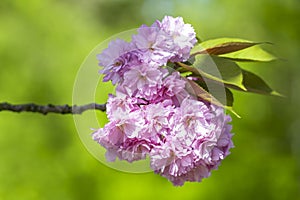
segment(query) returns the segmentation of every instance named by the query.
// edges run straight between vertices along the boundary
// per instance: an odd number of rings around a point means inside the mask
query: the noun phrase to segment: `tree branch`
[[[46,105],[38,105],[33,103],[25,104],[18,104],[14,105],[6,102],[2,102],[1,104],[0,102],[0,111],[4,111],[21,112],[35,112],[40,113],[45,115],[49,113],[68,114],[82,114],[84,111],[89,110],[96,110],[105,111],[106,109],[106,104],[100,104],[92,103],[80,106],[75,105],[71,106],[67,105],[54,105],[50,104]]]

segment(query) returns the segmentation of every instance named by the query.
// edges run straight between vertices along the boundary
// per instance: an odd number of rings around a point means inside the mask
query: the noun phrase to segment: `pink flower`
[[[211,170],[216,169],[219,165],[221,160],[225,158],[229,153],[229,149],[233,147],[231,140],[231,126],[227,124],[231,118],[224,114],[223,109],[212,105],[207,105],[199,101],[186,98],[173,116],[174,118],[174,126],[166,137],[166,142],[160,146],[153,148],[150,153],[151,162],[151,166],[155,172],[167,178],[175,185],[181,185],[186,181],[200,181],[205,177],[209,176]]]
[[[116,96],[110,95],[108,100],[107,101],[107,107],[106,112],[109,119],[115,118],[114,117],[114,115],[127,115],[128,110],[133,110],[136,108],[136,104],[138,100],[134,98],[129,98],[128,96],[124,95],[118,95]],[[121,94],[120,92],[119,94]]]
[[[151,163],[151,167],[152,167],[154,171],[163,175],[174,176],[176,177],[186,173],[193,167],[193,161],[192,148],[185,145],[185,144],[178,140],[176,136],[172,136],[168,135],[167,137],[166,135],[166,142],[160,146],[156,147],[153,148],[150,153]]]
[[[174,72],[164,78],[163,81],[162,86],[159,91],[159,94],[160,98],[166,99],[170,99],[175,106],[179,106],[183,100],[184,99],[189,96],[189,95],[185,89],[186,83],[186,81],[180,76],[179,72]]]
[[[134,139],[127,139],[120,149],[118,149],[118,157],[123,160],[127,160],[129,162],[137,161],[138,160],[145,159],[146,157],[149,153],[151,149],[152,143],[149,141],[150,140],[133,138]]]
[[[165,16],[161,22],[159,21],[156,22],[158,27],[164,32],[172,38],[172,44],[168,46],[169,50],[173,52],[174,52],[174,56],[169,60],[173,62],[184,61],[186,61],[189,57],[189,55],[190,51],[197,41],[196,36],[196,34],[193,28],[190,24],[185,24],[182,18],[183,17],[176,17],[176,18],[169,16]]]
[[[174,114],[175,110],[174,110],[173,106],[166,106],[162,103],[158,103],[156,104],[150,104],[142,107],[142,109],[144,113],[145,125],[142,132],[143,132],[142,137],[151,139],[154,143],[159,143],[163,142],[162,140],[168,133],[172,127],[170,120]]]
[[[105,75],[103,79],[104,82],[111,80],[113,84],[115,84],[121,81],[122,81],[123,75],[129,68],[138,64],[139,64],[139,62],[137,58],[137,56],[134,50],[135,47],[131,44],[124,41],[120,39],[116,39],[115,41],[110,42],[108,48],[103,50],[102,53],[97,55],[97,59],[99,60],[99,65],[103,67],[104,68],[98,72]]]
[[[121,84],[129,89],[128,91],[130,95],[131,94],[133,93],[138,89],[142,88],[146,86],[151,87],[161,83],[162,79],[162,73],[157,68],[157,67],[146,65],[141,65],[131,69],[124,74],[124,82],[125,83]]]
[[[165,65],[169,59],[173,54],[173,52],[168,50],[170,49],[165,47],[171,41],[168,36],[157,27],[153,26],[149,27],[145,25],[142,25],[138,30],[138,34],[132,36],[132,42],[136,47],[138,50],[139,58],[141,62],[150,64]]]

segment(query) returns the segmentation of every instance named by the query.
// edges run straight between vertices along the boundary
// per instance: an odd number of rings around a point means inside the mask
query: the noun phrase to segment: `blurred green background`
[[[111,1],[97,0],[82,1],[78,0],[27,0],[1,0],[0,5],[0,101],[7,101],[13,103],[24,103],[33,102],[43,104],[51,103],[56,104],[72,103],[72,91],[77,72],[84,59],[97,44],[114,34],[146,24],[150,25],[155,19],[162,19],[164,15],[182,16],[185,21],[193,25],[199,37],[203,40],[219,37],[236,37],[256,41],[267,41],[275,44],[263,47],[282,59],[269,63],[258,63],[242,64],[244,68],[263,76],[272,87],[287,96],[286,98],[269,97],[235,92],[235,109],[243,118],[239,119],[233,116],[234,148],[231,155],[223,161],[219,169],[213,172],[211,177],[199,183],[187,183],[182,187],[174,187],[165,179],[152,173],[140,174],[132,174],[116,171],[98,162],[85,148],[78,136],[72,116],[52,114],[45,116],[39,114],[0,112],[0,200],[71,199],[174,199],[276,199],[300,199],[300,69],[300,0],[266,0],[262,1],[218,0],[169,0],[165,1],[147,0],[134,1],[124,0],[115,0]],[[98,66],[90,66],[95,68],[97,74]]]

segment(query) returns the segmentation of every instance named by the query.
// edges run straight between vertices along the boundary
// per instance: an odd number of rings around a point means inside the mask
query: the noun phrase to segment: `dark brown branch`
[[[54,105],[50,104],[46,105],[38,105],[33,103],[25,104],[20,104],[14,105],[9,103],[3,102],[4,103],[0,103],[0,111],[4,111],[21,112],[35,112],[40,113],[45,115],[49,113],[68,114],[80,114],[87,110],[96,110],[105,111],[106,109],[106,104],[100,104],[92,103],[80,106],[75,105],[71,106],[67,105]]]

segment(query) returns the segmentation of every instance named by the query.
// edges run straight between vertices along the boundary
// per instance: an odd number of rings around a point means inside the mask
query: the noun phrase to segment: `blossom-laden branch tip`
[[[217,169],[221,163],[230,153],[230,149],[234,147],[232,140],[231,116],[226,114],[225,109],[235,113],[232,108],[234,99],[231,90],[238,90],[244,92],[252,92],[260,94],[281,96],[275,91],[259,76],[240,67],[236,62],[264,62],[274,60],[274,56],[266,52],[258,46],[263,43],[231,38],[214,39],[202,42],[197,41],[196,33],[191,25],[184,22],[181,17],[166,16],[160,21],[156,21],[150,26],[142,25],[128,42],[119,38],[110,42],[107,48],[97,55],[104,83],[110,81],[116,86],[115,94],[110,94],[106,104],[99,104],[93,103],[80,106],[23,104],[15,105],[7,103],[0,103],[0,111],[5,110],[16,112],[34,112],[41,113],[80,114],[87,110],[97,110],[106,111],[108,122],[104,127],[95,130],[92,136],[93,140],[106,149],[106,160],[112,162],[117,159],[132,162],[144,159],[149,156],[150,166],[154,172],[168,179],[176,186],[180,186],[187,182],[199,182],[210,175],[212,170]]]
[[[154,172],[168,179],[176,186],[182,186],[186,181],[193,182],[199,182],[210,175],[212,170],[217,169],[223,159],[230,154],[229,150],[233,147],[230,121],[231,117],[225,114],[222,104],[210,100],[214,98],[194,81],[200,80],[200,76],[190,77],[184,77],[177,69],[176,63],[189,61],[191,50],[197,42],[196,35],[192,26],[185,23],[181,17],[174,18],[167,15],[162,21],[157,21],[149,27],[145,25],[141,26],[130,42],[119,39],[110,42],[107,48],[102,51],[97,57],[102,68],[99,72],[104,75],[103,82],[111,81],[116,87],[115,95],[110,95],[107,102],[107,115],[109,122],[102,128],[97,129],[93,134],[93,139],[106,149],[106,160],[112,162],[117,159],[132,162],[144,159],[148,156],[150,160],[150,166]],[[188,80],[192,80],[193,86]],[[171,63],[174,67],[168,66]]]

